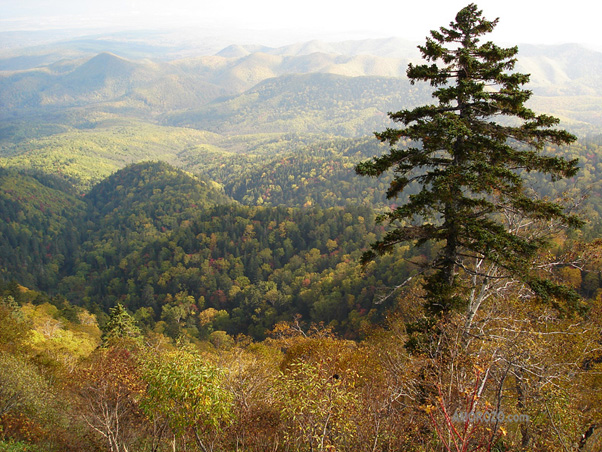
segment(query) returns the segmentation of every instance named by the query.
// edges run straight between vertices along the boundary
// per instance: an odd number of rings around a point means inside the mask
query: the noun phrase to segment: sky
[[[469,1],[449,0],[365,0],[361,2],[346,0],[305,0],[301,2],[289,2],[284,0],[28,0],[0,0],[0,31],[61,29],[66,28],[90,29],[107,28],[116,30],[129,29],[149,29],[179,27],[220,30],[225,33],[237,29],[257,32],[258,36],[277,35],[284,41],[296,42],[301,39],[393,37],[422,41],[431,29],[450,24],[458,10],[467,5]],[[599,16],[597,6],[598,0],[575,0],[559,2],[546,2],[539,0],[481,0],[476,3],[488,19],[499,17],[500,22],[491,39],[501,43],[526,43],[543,44],[580,43],[602,51],[602,40],[598,31]]]

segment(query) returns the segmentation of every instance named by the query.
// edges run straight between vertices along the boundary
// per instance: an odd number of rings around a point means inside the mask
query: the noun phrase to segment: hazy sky
[[[112,27],[110,28],[149,28],[177,26],[218,27],[225,32],[232,28],[282,32],[285,41],[288,34],[292,41],[299,36],[323,38],[329,34],[359,38],[396,36],[421,41],[431,29],[447,24],[468,1],[448,0],[365,0],[360,2],[347,0],[306,0],[302,1],[270,0],[8,0],[0,0],[0,30]],[[598,0],[577,0],[548,2],[527,0],[483,0],[476,2],[488,18],[500,17],[500,23],[492,39],[504,43],[555,43],[576,42],[602,49],[602,41],[598,31],[599,21]]]

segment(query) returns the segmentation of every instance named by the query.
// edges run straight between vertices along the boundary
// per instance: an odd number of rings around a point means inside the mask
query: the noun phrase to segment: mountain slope
[[[139,228],[142,221],[148,221],[155,229],[174,228],[182,218],[188,218],[197,210],[220,204],[229,204],[233,202],[217,184],[203,180],[163,162],[141,162],[123,168],[94,186],[85,197],[93,212],[91,219],[104,227],[111,225],[117,229],[123,228],[126,224],[135,229]]]
[[[531,74],[530,83],[536,94],[541,96],[580,95],[590,95],[601,96],[602,76],[602,53],[593,51],[574,44],[546,46],[520,45],[519,60],[517,66],[518,70]]]
[[[415,45],[397,39],[331,42],[310,41],[277,48],[237,45],[230,46],[216,55],[167,61],[124,58],[113,53],[103,52],[85,60],[67,53],[64,60],[36,68],[0,72],[0,118],[22,117],[67,108],[84,106],[153,120],[158,115],[176,111],[194,110],[226,96],[238,95],[269,79],[277,77],[305,74],[334,74],[352,77],[379,76],[404,78],[408,62],[418,59]],[[599,124],[602,119],[594,106],[602,100],[602,53],[591,51],[577,45],[557,46],[521,46],[517,69],[532,74],[530,87],[534,92],[534,102],[566,120]],[[594,113],[590,120],[579,107],[580,103],[585,105],[586,113]],[[122,44],[125,55],[128,45]],[[576,104],[568,109],[567,103]],[[32,57],[32,64],[39,60]]]
[[[198,110],[174,114],[166,117],[167,124],[197,128],[225,134],[271,133],[281,132],[312,133],[327,133],[343,136],[362,136],[389,124],[386,112],[417,104],[429,98],[429,90],[424,87],[413,87],[405,79],[381,77],[349,77],[331,74],[290,75],[269,79],[240,95],[224,101],[214,102]]]
[[[76,128],[63,126],[64,130],[38,138],[29,137],[14,143],[0,143],[0,166],[12,167],[21,169],[34,168],[39,171],[52,172],[60,175],[75,185],[83,192],[89,190],[91,186],[128,164],[151,159],[175,162],[178,153],[193,146],[214,144],[220,141],[220,137],[210,133],[196,130],[167,127],[163,127],[130,119],[116,117],[112,115],[93,114],[83,115],[75,120],[81,121]],[[21,125],[15,125],[16,130],[12,133],[19,133]]]
[[[360,161],[382,153],[383,149],[381,144],[373,138],[325,141],[317,143],[254,165],[249,165],[245,171],[230,178],[224,182],[225,191],[236,200],[249,205],[281,205],[293,207],[314,206],[325,208],[349,205],[365,205],[377,209],[387,204],[385,197],[387,186],[386,178],[362,178],[355,173],[355,165]]]
[[[49,290],[57,285],[60,274],[69,269],[76,254],[79,245],[80,231],[85,211],[85,204],[65,182],[57,178],[40,173],[20,172],[0,168],[0,280],[16,280],[31,287]]]
[[[47,67],[15,72],[5,72],[0,75],[0,105],[4,107],[3,116],[8,117],[11,111],[22,115],[60,108],[91,106],[122,110],[133,116],[148,116],[161,111],[193,107],[232,92],[208,82],[193,72],[186,72],[173,65],[142,60],[132,61],[106,52],[97,55],[82,63],[57,63]]]

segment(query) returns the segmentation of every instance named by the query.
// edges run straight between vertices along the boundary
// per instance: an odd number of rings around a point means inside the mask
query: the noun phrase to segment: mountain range
[[[313,41],[280,47],[249,45],[230,45],[215,54],[176,59],[147,58],[152,54],[130,50],[122,41],[107,47],[120,53],[105,51],[94,54],[76,48],[79,41],[60,43],[62,51],[52,48],[24,51],[18,56],[0,56],[0,101],[2,120],[68,108],[93,108],[153,119],[169,114],[180,118],[192,111],[198,117],[209,104],[212,110],[231,110],[228,105],[246,103],[266,87],[265,83],[269,80],[283,92],[295,96],[300,89],[287,83],[292,76],[307,75],[298,83],[317,87],[327,79],[317,74],[338,75],[337,85],[343,89],[335,97],[342,97],[352,108],[357,109],[356,100],[374,98],[372,90],[364,93],[342,85],[358,85],[357,77],[378,77],[376,83],[382,83],[382,91],[376,94],[385,103],[373,106],[384,114],[390,108],[413,105],[397,101],[394,96],[406,97],[409,87],[404,75],[408,62],[418,60],[418,51],[412,43],[397,38],[333,43]],[[530,88],[534,91],[533,105],[558,115],[568,124],[575,127],[600,123],[602,98],[602,54],[577,45],[547,46],[521,45],[517,70],[531,74]],[[300,100],[305,108],[311,109],[315,100],[312,96]],[[419,88],[421,102],[429,98],[427,88]],[[324,86],[321,91],[331,93],[334,86]],[[285,82],[273,81],[285,76]],[[204,128],[202,124],[194,123],[194,127]],[[230,118],[237,112],[229,111]]]
[[[324,176],[335,170],[338,181],[353,185],[353,166],[361,157],[342,157],[355,140],[376,145],[373,138],[363,138],[392,125],[386,113],[430,102],[431,88],[425,84],[411,85],[404,75],[408,62],[419,59],[416,44],[396,38],[337,42],[310,41],[284,46],[230,44],[210,53],[217,43],[210,40],[178,47],[171,40],[138,33],[71,39],[30,47],[0,51],[0,166],[54,173],[75,185],[83,193],[121,167],[145,160],[162,160],[214,180],[241,200],[298,205],[298,190],[306,190],[306,199],[299,203],[331,206],[344,199],[383,200],[374,195],[376,184],[357,184],[350,197],[331,186],[336,195],[323,203],[318,195],[322,185],[312,188],[287,179],[295,165],[308,181],[313,179],[312,172]],[[562,125],[582,137],[595,137],[602,120],[602,54],[576,45],[520,47],[517,69],[531,73],[532,108],[561,117]],[[585,165],[597,175],[596,161],[585,158]],[[369,145],[363,157],[380,152]],[[243,183],[234,179],[244,174],[253,179]],[[333,160],[336,170],[328,169],[328,159]],[[270,189],[275,180],[281,192]],[[271,183],[259,179],[266,173]]]

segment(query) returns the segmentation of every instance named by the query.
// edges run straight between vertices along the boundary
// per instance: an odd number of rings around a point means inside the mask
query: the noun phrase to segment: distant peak
[[[228,58],[238,58],[246,56],[251,53],[244,46],[238,45],[230,45],[217,53],[217,56]]]
[[[90,59],[78,68],[73,74],[79,74],[83,76],[90,76],[96,74],[104,74],[118,77],[125,76],[129,76],[140,64],[129,60],[109,52],[102,52]]]
[[[101,52],[87,61],[86,65],[104,65],[108,67],[112,66],[127,67],[134,67],[140,64],[110,52]]]
[[[227,58],[239,58],[247,56],[253,53],[262,52],[268,52],[273,49],[269,47],[258,45],[230,45],[219,52],[215,55]]]
[[[129,61],[124,58],[117,55],[111,52],[101,52],[95,56],[90,59],[89,61],[96,60],[100,61],[105,60],[110,60]]]

